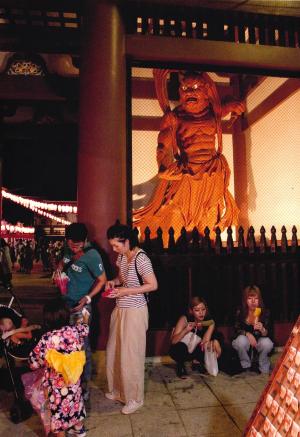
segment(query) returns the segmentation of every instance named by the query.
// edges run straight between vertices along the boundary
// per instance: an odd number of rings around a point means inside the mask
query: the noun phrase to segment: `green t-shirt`
[[[88,244],[85,247],[86,252],[77,260],[72,263],[67,270],[66,273],[69,278],[66,299],[68,306],[74,307],[82,297],[89,293],[94,283],[96,278],[100,276],[104,273],[104,269],[102,259],[99,253]],[[68,247],[66,247],[63,259],[64,265],[68,264],[74,255]]]

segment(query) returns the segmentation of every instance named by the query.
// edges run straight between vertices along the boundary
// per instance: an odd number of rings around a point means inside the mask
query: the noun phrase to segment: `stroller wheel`
[[[16,424],[28,419],[30,417],[31,417],[33,411],[30,402],[26,400],[22,400],[18,399],[14,403],[10,410],[10,420],[14,423]]]

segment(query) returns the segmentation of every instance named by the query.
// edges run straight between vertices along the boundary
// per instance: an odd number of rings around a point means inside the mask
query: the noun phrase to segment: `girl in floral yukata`
[[[29,359],[31,369],[33,370],[44,367],[43,385],[47,394],[49,401],[51,416],[51,432],[57,437],[65,437],[65,432],[69,435],[77,435],[83,437],[87,435],[83,425],[83,421],[86,415],[80,382],[80,378],[85,362],[85,354],[83,350],[84,339],[88,334],[89,329],[87,324],[89,314],[84,315],[82,319],[74,326],[69,326],[69,311],[65,303],[62,299],[57,299],[45,305],[44,310],[44,322],[47,330],[31,353]]]

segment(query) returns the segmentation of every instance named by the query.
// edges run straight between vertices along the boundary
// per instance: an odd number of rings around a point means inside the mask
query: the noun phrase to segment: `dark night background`
[[[13,194],[31,197],[37,197],[41,200],[76,200],[77,190],[77,133],[76,129],[62,129],[58,126],[44,127],[36,126],[35,135],[30,134],[27,138],[15,138],[6,140],[2,149],[3,165],[3,186]],[[17,205],[9,200],[3,199],[3,219],[13,224],[19,221],[28,226],[33,225],[33,213],[28,209]]]

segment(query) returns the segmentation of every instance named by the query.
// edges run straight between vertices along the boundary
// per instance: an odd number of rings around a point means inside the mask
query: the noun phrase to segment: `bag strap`
[[[136,274],[138,278],[140,285],[143,285],[143,282],[142,277],[138,271],[137,263],[137,259],[140,254],[145,254],[145,252],[141,250],[141,251],[138,252],[135,258],[135,268]]]
[[[138,271],[137,263],[137,259],[140,254],[145,254],[147,253],[142,250],[138,252],[135,258],[135,268],[136,274],[138,278],[139,282],[141,286],[144,284],[142,278],[142,277]],[[149,293],[147,292],[148,293],[144,293],[147,304],[149,303]]]
[[[145,254],[145,252],[141,250],[141,251],[138,252],[135,258],[135,264],[134,262],[135,270],[139,283],[141,284],[139,285],[143,285],[143,282],[142,277],[139,272],[138,270],[137,263],[137,259],[139,255],[143,253]],[[123,258],[123,254],[121,254],[120,263],[122,262]]]
[[[137,259],[140,254],[145,254],[147,253],[142,250],[140,250],[137,254],[135,258],[135,264],[134,262],[135,270],[136,274],[139,282],[141,286],[144,284],[142,278],[138,270],[137,263]],[[144,293],[147,304],[149,303],[149,293]],[[120,263],[121,263],[123,258],[123,254],[121,254]]]

